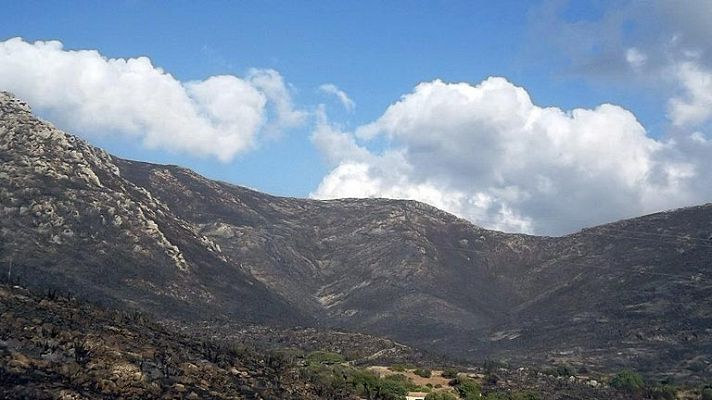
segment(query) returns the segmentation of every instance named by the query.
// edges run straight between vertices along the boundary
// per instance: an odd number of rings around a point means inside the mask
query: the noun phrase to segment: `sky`
[[[278,195],[324,199],[344,197],[384,197],[422,200],[487,228],[536,234],[563,235],[594,225],[662,210],[712,202],[712,24],[712,4],[708,1],[464,1],[320,1],[96,2],[0,1],[0,87],[28,101],[39,116],[120,157],[189,167],[206,176]]]

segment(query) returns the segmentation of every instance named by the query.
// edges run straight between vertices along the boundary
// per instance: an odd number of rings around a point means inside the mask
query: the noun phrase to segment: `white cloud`
[[[197,155],[215,157],[222,161],[229,161],[236,155],[254,147],[260,132],[266,127],[282,128],[301,123],[305,114],[295,110],[281,76],[274,70],[252,70],[245,79],[230,75],[213,76],[201,81],[181,82],[160,68],[153,65],[147,57],[127,58],[108,58],[94,50],[65,50],[59,41],[38,41],[30,44],[18,37],[0,43],[0,88],[11,91],[29,102],[34,108],[47,115],[61,127],[87,135],[120,135],[141,139],[146,146]]]
[[[673,75],[677,80],[682,88],[683,92],[683,96],[677,96],[670,99],[668,113],[673,124],[678,126],[697,125],[704,123],[712,117],[712,70],[705,69],[694,61],[683,61],[676,63],[673,69]]]
[[[319,87],[319,90],[325,93],[330,94],[336,96],[346,110],[350,112],[355,109],[355,103],[343,90],[339,89],[336,85],[328,83],[329,84],[324,84]]]
[[[627,49],[625,55],[626,60],[632,68],[637,70],[644,66],[647,60],[647,56],[642,52],[638,49],[634,47]]]
[[[605,104],[592,109],[576,109],[568,112],[557,108],[544,108],[533,104],[527,92],[502,78],[490,78],[475,86],[465,83],[446,83],[438,80],[421,84],[388,108],[379,119],[350,133],[338,130],[322,117],[312,140],[335,166],[311,196],[318,198],[355,197],[389,197],[421,200],[466,218],[482,226],[510,231],[556,234],[571,232],[583,227],[698,201],[712,192],[697,184],[707,179],[698,175],[710,152],[692,145],[702,139],[698,136],[666,141],[651,139],[632,113],[618,106]],[[384,135],[390,144],[381,152],[369,151],[363,143]]]

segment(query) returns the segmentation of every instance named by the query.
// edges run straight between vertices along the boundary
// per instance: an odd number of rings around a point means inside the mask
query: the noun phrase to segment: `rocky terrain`
[[[277,399],[320,399],[300,377],[296,366],[277,354],[255,352],[243,347],[195,339],[173,333],[152,322],[140,313],[109,310],[51,292],[43,295],[15,286],[0,285],[0,398],[51,399],[126,398],[147,399],[151,398],[220,399],[250,398]]]
[[[217,321],[211,327],[238,322],[281,327],[301,326],[344,330],[388,337],[401,343],[469,360],[502,359],[524,364],[564,363],[609,370],[632,368],[660,378],[700,382],[712,375],[712,204],[687,208],[591,228],[565,237],[540,237],[489,231],[420,202],[378,199],[350,199],[323,201],[276,197],[226,183],[212,181],[184,168],[124,160],[111,156],[33,116],[28,106],[8,94],[0,94],[0,272],[29,286],[69,291],[108,305],[140,309],[182,326],[201,326],[206,320]]]
[[[295,342],[272,343],[255,348],[244,340],[267,334],[254,332],[259,328],[247,326],[232,338],[200,338],[161,326],[142,313],[108,309],[53,291],[42,293],[14,285],[0,284],[0,399],[333,399],[354,400],[365,397],[364,384],[374,390],[372,400],[399,400],[407,391],[422,391],[457,395],[467,381],[473,393],[482,394],[482,398],[499,400],[576,399],[582,400],[643,398],[660,399],[698,399],[702,389],[650,384],[632,391],[611,386],[612,378],[607,375],[563,367],[547,370],[516,368],[494,363],[476,367],[448,368],[450,376],[440,369],[425,369],[434,362],[421,357],[421,369],[405,364],[392,364],[388,367],[357,367],[315,342],[310,345],[315,351],[305,352],[290,345],[305,343],[304,335],[326,340],[324,344],[332,350],[342,350],[348,343],[337,343],[328,332],[309,330],[282,334]],[[359,337],[354,344],[362,348],[372,348],[393,343],[386,340],[342,332],[336,336]],[[401,356],[406,356],[408,349],[401,345]],[[384,361],[365,358],[360,361]],[[335,355],[339,361],[330,361]]]

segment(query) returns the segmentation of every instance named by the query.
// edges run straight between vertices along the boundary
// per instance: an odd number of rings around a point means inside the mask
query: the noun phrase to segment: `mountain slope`
[[[386,336],[421,347],[471,359],[489,357],[540,362],[550,360],[615,368],[627,366],[677,372],[684,376],[711,373],[712,335],[712,205],[693,207],[600,226],[562,237],[539,237],[486,230],[419,202],[381,199],[350,199],[322,201],[276,197],[206,178],[184,168],[117,159],[33,117],[25,105],[8,95],[0,95],[0,266],[34,285],[68,288],[92,298],[108,300],[152,311],[163,318],[193,321],[216,318],[272,324],[333,327]]]
[[[0,263],[16,278],[37,286],[52,286],[77,292],[96,300],[125,303],[159,313],[198,316],[206,312],[226,314],[259,322],[280,320],[293,321],[302,319],[294,309],[252,277],[227,261],[213,242],[199,234],[194,226],[176,217],[171,210],[144,189],[122,178],[111,156],[35,118],[26,105],[6,94],[0,94]]]

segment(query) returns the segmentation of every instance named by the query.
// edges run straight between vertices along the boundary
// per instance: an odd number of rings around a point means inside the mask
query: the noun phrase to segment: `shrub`
[[[444,370],[443,370],[441,374],[442,377],[448,379],[452,379],[457,378],[458,374],[458,371],[452,368],[448,368]]]
[[[379,398],[383,400],[401,400],[408,394],[408,389],[406,388],[398,382],[386,380],[382,380],[378,386],[378,390]]]
[[[406,366],[402,364],[395,364],[391,366],[388,369],[395,372],[405,372],[406,370]]]
[[[352,385],[357,389],[359,394],[369,399],[373,398],[373,397],[378,389],[380,380],[379,377],[372,372],[367,370],[358,370],[353,373],[352,379]]]
[[[457,399],[453,394],[446,392],[430,392],[425,398],[425,400],[457,400]]]
[[[494,372],[501,368],[505,368],[509,369],[509,364],[505,362],[494,360],[486,359],[483,364],[483,369],[487,372]]]
[[[455,387],[461,398],[468,400],[473,400],[481,398],[481,388],[479,384],[473,380],[469,378],[462,377],[458,377],[453,382]]]
[[[629,392],[637,392],[641,391],[644,387],[644,382],[641,376],[638,374],[629,370],[624,370],[617,375],[611,380],[610,385],[618,389],[623,390]]]
[[[432,372],[428,369],[416,369],[412,372],[415,374],[421,377],[425,378],[429,378],[432,376]]]
[[[399,384],[409,391],[415,391],[417,385],[413,384],[413,380],[402,374],[391,374],[384,377],[383,380]]]
[[[675,400],[677,397],[677,390],[673,385],[666,384],[649,387],[646,391],[646,397],[650,399],[657,400]]]
[[[566,376],[564,377],[574,376],[575,374],[574,370],[570,367],[566,365],[560,365],[556,367],[556,374],[559,376]]]
[[[86,341],[75,340],[73,345],[74,351],[74,357],[76,362],[80,364],[84,364],[88,362],[90,358],[91,352],[87,345]]]

